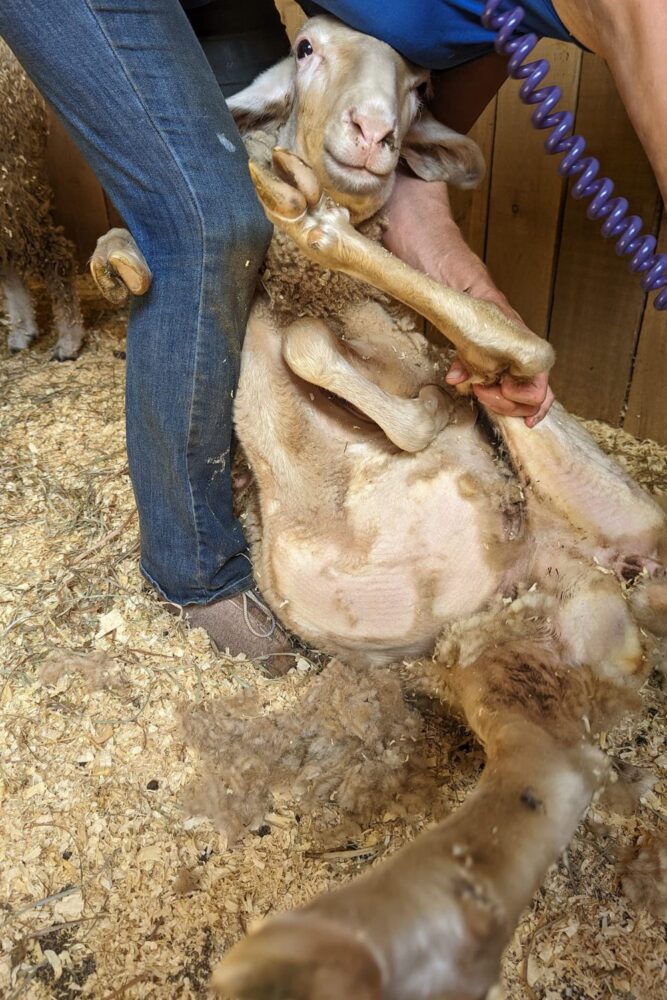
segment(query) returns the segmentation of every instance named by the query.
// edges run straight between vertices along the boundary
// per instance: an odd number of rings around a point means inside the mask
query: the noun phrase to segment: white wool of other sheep
[[[0,305],[3,301],[9,329],[8,346],[12,352],[27,348],[38,332],[35,311],[26,279],[36,279],[44,285],[51,298],[57,342],[52,356],[59,361],[77,357],[83,338],[83,326],[75,284],[76,270],[74,246],[54,223],[51,211],[52,192],[46,170],[47,117],[45,103],[4,41],[0,40],[0,101],[2,108],[0,119]]]

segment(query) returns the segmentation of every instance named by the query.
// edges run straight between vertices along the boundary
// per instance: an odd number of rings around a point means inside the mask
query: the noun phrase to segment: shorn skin
[[[247,330],[236,410],[236,428],[257,484],[257,528],[252,543],[255,572],[264,597],[287,625],[306,640],[340,657],[372,665],[424,656],[420,669],[434,691],[461,713],[487,750],[488,762],[479,785],[460,810],[373,871],[295,912],[271,918],[232,949],[214,972],[212,986],[221,996],[278,1000],[482,1000],[497,981],[500,957],[526,904],[576,828],[609,767],[594,738],[628,709],[648,670],[649,628],[666,634],[665,515],[557,403],[534,431],[517,419],[495,417],[493,434],[471,399],[443,386],[447,348],[431,345],[416,327],[414,309],[447,335],[476,382],[491,382],[505,372],[524,378],[551,366],[551,348],[491,306],[445,288],[399,262],[351,224],[373,233],[369,218],[388,198],[399,152],[421,176],[469,183],[481,166],[472,145],[418,112],[417,91],[425,78],[385,45],[322,17],[307,21],[294,44],[295,57],[263,75],[230,105],[242,126],[261,122],[273,137],[248,136],[257,191],[277,231]],[[102,239],[93,270],[122,277],[112,258],[118,233],[108,248]],[[135,276],[148,273],[125,235],[121,265]]]

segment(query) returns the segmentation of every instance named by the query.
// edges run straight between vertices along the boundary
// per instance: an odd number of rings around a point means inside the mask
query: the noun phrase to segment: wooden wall
[[[497,282],[528,324],[554,344],[558,357],[552,380],[559,398],[574,412],[622,426],[636,435],[667,443],[667,313],[657,313],[610,244],[599,235],[599,225],[587,219],[584,205],[570,198],[557,172],[557,158],[544,155],[544,136],[529,125],[529,110],[517,99],[518,84],[507,82],[471,132],[484,150],[488,166],[486,179],[476,192],[453,192],[455,215],[473,248],[484,258]],[[653,175],[621,104],[604,62],[563,43],[544,41],[539,46],[552,63],[552,78],[564,89],[563,107],[576,110],[576,129],[588,139],[588,149],[602,160],[603,171],[616,181],[617,191],[627,197],[667,252],[667,220]],[[76,240],[83,260],[89,255],[99,234],[119,221],[96,182],[57,122],[51,132],[51,157],[58,215]],[[282,13],[293,34],[301,14],[292,0],[282,0]]]
[[[122,224],[122,220],[75,144],[54,113],[49,111],[49,128],[47,150],[47,164],[50,182],[54,193],[53,212],[56,222],[64,227],[66,233],[75,244],[80,267],[85,268],[99,237],[109,229]]]
[[[584,204],[572,200],[557,172],[557,158],[544,155],[544,136],[529,125],[529,110],[518,101],[516,83],[508,81],[471,132],[484,151],[489,169],[483,187],[472,193],[455,192],[453,199],[456,217],[473,247],[485,260],[497,282],[529,325],[553,343],[558,357],[552,380],[558,396],[574,412],[622,426],[636,435],[667,443],[667,313],[657,313],[624,262],[618,259],[611,243],[599,236],[599,225],[587,219]],[[540,50],[553,63],[551,78],[564,89],[562,107],[576,110],[576,130],[587,138],[589,151],[601,159],[603,172],[614,179],[617,191],[629,199],[633,211],[643,216],[649,231],[660,235],[661,248],[667,251],[667,217],[650,167],[624,111],[604,62],[561,43],[542,41]]]

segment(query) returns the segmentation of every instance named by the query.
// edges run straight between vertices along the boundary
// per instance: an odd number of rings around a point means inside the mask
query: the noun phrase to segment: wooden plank
[[[96,177],[54,113],[49,112],[49,134],[47,146],[47,168],[54,193],[53,210],[55,221],[64,227],[66,233],[76,246],[79,260],[82,265],[86,263],[94,248],[98,237],[111,227],[104,193]]]
[[[480,185],[474,190],[465,191],[451,187],[449,191],[453,217],[459,226],[467,243],[479,257],[484,258],[486,247],[487,222],[494,138],[496,123],[497,98],[494,97],[470,131],[469,136],[479,145],[487,165],[486,173]]]
[[[551,303],[564,190],[564,183],[556,169],[556,160],[545,155],[544,142],[547,133],[534,130],[529,122],[530,112],[518,99],[519,82],[509,80],[501,90],[499,96],[491,181],[486,261],[495,281],[531,328],[542,336],[546,334]],[[565,43],[542,39],[535,53],[550,60],[552,68],[548,83],[558,84],[563,90],[562,107],[575,107],[582,56],[581,50]]]
[[[652,306],[652,294],[644,314],[625,418],[623,426],[631,433],[640,438],[649,437],[662,444],[667,444],[667,394],[665,390],[665,378],[667,374],[667,311],[658,312]],[[667,252],[667,211],[663,211],[658,248],[663,252]]]
[[[638,280],[628,272],[627,265],[616,256],[612,242],[601,238],[599,224],[587,219],[584,205],[567,198],[549,336],[557,351],[557,361],[552,380],[556,392],[565,405],[576,413],[605,420],[616,426],[621,420],[645,298]],[[603,173],[614,178],[617,191],[629,199],[633,211],[643,216],[650,226],[655,219],[658,194],[654,176],[625,112],[606,65],[596,57],[586,53],[583,60],[576,130],[586,137],[589,151],[601,158]]]

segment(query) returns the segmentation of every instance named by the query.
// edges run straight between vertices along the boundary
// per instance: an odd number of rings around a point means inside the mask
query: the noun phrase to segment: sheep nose
[[[356,109],[352,109],[350,113],[350,120],[360,133],[365,143],[371,148],[389,139],[393,138],[395,127],[395,120],[389,120],[384,117],[362,113]]]

